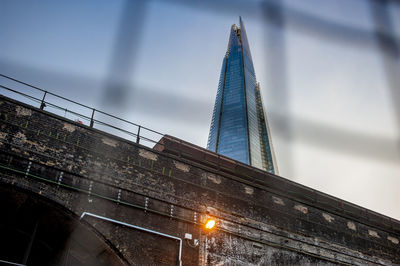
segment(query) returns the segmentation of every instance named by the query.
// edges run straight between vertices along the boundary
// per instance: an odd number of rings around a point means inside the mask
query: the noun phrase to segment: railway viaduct
[[[393,265],[400,264],[400,222],[293,182],[232,160],[170,136],[165,136],[152,148],[104,132],[9,98],[0,96],[0,214],[0,261],[13,265],[301,265]],[[203,225],[209,217],[218,222],[212,230],[206,230]]]

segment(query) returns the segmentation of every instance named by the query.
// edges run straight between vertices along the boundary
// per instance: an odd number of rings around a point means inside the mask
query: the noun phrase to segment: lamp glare
[[[216,223],[215,220],[211,219],[207,220],[207,221],[205,225],[206,229],[210,229],[209,230],[213,228],[214,227]]]

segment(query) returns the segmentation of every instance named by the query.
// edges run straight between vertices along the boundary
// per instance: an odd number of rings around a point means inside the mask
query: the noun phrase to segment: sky
[[[326,0],[282,1],[281,17],[278,9],[258,1],[231,0],[209,1],[153,0],[131,4],[121,0],[111,1],[20,1],[2,0],[0,22],[0,72],[82,103],[111,113],[166,134],[172,135],[203,147],[206,145],[223,57],[226,51],[231,25],[238,22],[240,14],[245,23],[257,78],[260,83],[280,175],[286,178],[400,220],[400,192],[399,98],[396,92],[396,72],[400,77],[398,53],[382,53],[380,44],[374,33],[376,21],[370,2],[366,0]],[[400,6],[391,2],[388,7],[389,26],[381,30],[396,39],[398,45],[400,36]],[[116,80],[123,81],[123,88],[115,99],[111,84]],[[19,87],[0,79],[1,84]]]

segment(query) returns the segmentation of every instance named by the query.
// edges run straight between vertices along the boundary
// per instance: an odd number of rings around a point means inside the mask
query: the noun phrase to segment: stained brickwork
[[[400,264],[400,222],[289,181],[285,179],[242,164],[169,136],[165,136],[154,150],[9,99],[2,96],[0,104],[0,165],[1,169],[0,184],[34,194],[59,206],[72,213],[77,220],[84,211],[168,234],[184,239],[185,233],[192,234],[192,240],[183,240],[182,265],[218,265],[318,264],[322,265],[339,264],[370,264],[385,265]],[[85,217],[80,222],[102,236],[106,244],[127,264],[161,264],[170,265],[178,263],[179,241],[144,232],[91,217]],[[202,225],[208,216],[217,219],[217,228],[211,232],[205,232]]]

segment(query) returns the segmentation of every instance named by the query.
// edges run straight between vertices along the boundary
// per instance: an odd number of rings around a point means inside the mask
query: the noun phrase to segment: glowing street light
[[[209,230],[213,229],[215,227],[216,223],[217,222],[213,219],[209,218],[209,220],[208,218],[205,224],[205,228]]]

